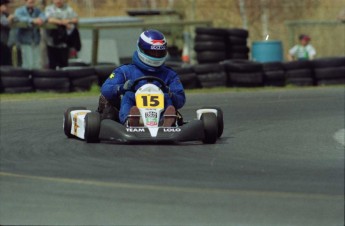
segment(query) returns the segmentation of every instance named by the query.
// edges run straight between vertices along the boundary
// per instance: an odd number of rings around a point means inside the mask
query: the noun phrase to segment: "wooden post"
[[[91,62],[93,66],[97,64],[98,62],[98,53],[99,37],[99,29],[97,28],[93,28],[92,33],[92,58]]]

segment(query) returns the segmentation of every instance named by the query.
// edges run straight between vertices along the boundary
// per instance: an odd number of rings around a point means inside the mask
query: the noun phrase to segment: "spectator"
[[[343,8],[339,13],[337,17],[337,19],[341,22],[345,23],[345,8]]]
[[[315,55],[316,55],[316,51],[312,45],[310,44],[309,43],[311,39],[308,35],[302,34],[299,36],[299,40],[300,44],[295,45],[294,47],[289,50],[288,59],[289,61],[298,60],[310,60],[314,59]]]
[[[17,40],[19,44],[21,49],[22,61],[22,67],[29,69],[37,69],[42,67],[41,62],[40,39],[41,41],[40,31],[38,26],[41,26],[46,20],[45,16],[38,7],[35,6],[36,0],[25,0],[25,5],[20,7],[15,10],[15,16],[19,22],[23,22],[27,24],[27,27],[23,28],[19,28],[17,34]]]
[[[53,4],[46,7],[45,12],[47,19],[49,23],[57,25],[57,29],[53,29],[47,30],[47,48],[49,63],[49,68],[54,69],[68,66],[69,51],[68,40],[68,36],[73,32],[78,21],[77,15],[73,9],[64,2],[64,0],[53,0]]]
[[[14,15],[10,14],[9,15],[8,8],[9,0],[1,0],[0,3],[0,16],[1,14],[0,21],[0,65],[12,65],[12,58],[11,49],[8,45],[8,42],[10,29],[9,25],[13,22],[14,18]]]

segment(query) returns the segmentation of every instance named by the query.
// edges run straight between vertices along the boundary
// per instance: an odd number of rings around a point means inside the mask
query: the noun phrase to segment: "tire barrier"
[[[267,86],[285,86],[285,71],[282,62],[270,62],[266,63],[263,63],[262,66],[263,72],[263,76],[264,84]]]
[[[250,87],[263,86],[263,74],[262,65],[263,64],[254,62],[247,60],[228,60],[220,63],[224,65],[228,76],[228,81],[227,85],[229,86],[238,87]]]
[[[206,88],[221,86],[224,86],[224,84],[227,84],[227,75],[222,64],[218,64],[218,63],[214,64],[210,63],[211,64],[202,64],[196,65],[193,67],[194,71],[195,72],[200,83],[201,87]]]
[[[60,69],[68,73],[68,76],[70,80],[70,85],[71,91],[85,91],[90,90],[93,84],[98,84],[98,78],[96,74],[95,70],[93,67],[79,66],[76,66],[72,67],[67,67]]]
[[[98,79],[98,85],[101,86],[103,86],[102,85],[108,77],[109,77],[116,67],[117,66],[105,65],[99,65],[94,67],[96,75],[97,75]]]
[[[42,70],[33,70],[32,73],[33,84],[34,88],[36,91],[55,92],[70,92],[71,90],[71,85],[68,72],[67,71],[59,70],[44,69]]]
[[[29,70],[17,67],[6,66],[2,66],[1,68],[0,66],[0,73],[1,77],[0,82],[0,90],[1,92],[10,93],[12,93],[33,92],[34,90],[31,77],[31,71]]]
[[[180,76],[181,82],[183,85],[185,89],[191,89],[200,88],[202,87],[198,78],[197,75],[193,69],[193,68],[190,64],[188,67],[188,65],[183,67],[177,68],[174,69],[179,76]]]
[[[287,85],[306,86],[311,86],[315,84],[314,81],[313,73],[312,68],[311,61],[293,61],[291,62],[287,62],[283,63],[283,66],[285,70],[285,74],[286,82]]]
[[[193,65],[188,65],[176,62],[170,65],[180,76],[181,82],[186,89],[217,87],[217,86],[240,87],[279,86],[283,86],[290,84],[300,86],[326,85],[345,84],[345,57],[330,57],[328,58],[321,58],[310,61],[280,62],[260,63],[247,60],[238,60],[230,59],[214,63],[208,63]],[[40,69],[42,70],[27,70],[22,68],[7,66],[0,66],[0,92],[7,93],[16,93],[40,91],[67,92],[89,90],[92,84],[96,82],[100,87],[116,67],[116,65],[98,65],[93,67],[85,66],[79,66],[67,67],[60,70]]]
[[[334,57],[332,58],[324,58],[318,59],[311,61],[315,78],[315,83],[318,85],[344,84],[345,84],[345,57]]]
[[[212,28],[198,27],[195,29],[196,35],[194,41],[194,49],[196,53],[196,59],[200,64],[207,63],[217,63],[224,60],[229,59],[249,59],[249,53],[250,49],[247,45],[247,39],[249,34],[247,30],[236,28],[229,29],[217,28]]]

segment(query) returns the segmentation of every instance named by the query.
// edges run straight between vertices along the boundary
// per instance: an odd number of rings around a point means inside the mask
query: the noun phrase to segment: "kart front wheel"
[[[99,142],[99,137],[101,120],[100,115],[98,112],[92,112],[85,115],[85,132],[84,136],[87,143],[95,143]]]
[[[205,137],[204,135],[203,143],[209,144],[213,144],[217,141],[218,135],[218,123],[217,116],[213,113],[203,113],[200,119],[201,119],[203,123],[204,131]]]
[[[63,123],[63,127],[65,135],[69,138],[71,138],[74,136],[71,134],[72,120],[71,115],[71,111],[80,110],[86,110],[86,107],[71,107],[67,109],[66,110],[64,113]]]
[[[206,106],[208,107],[202,107],[202,109],[213,109],[217,110],[217,114],[218,130],[218,138],[220,138],[222,136],[224,128],[223,112],[222,109],[220,107],[216,107],[212,106],[214,107]]]

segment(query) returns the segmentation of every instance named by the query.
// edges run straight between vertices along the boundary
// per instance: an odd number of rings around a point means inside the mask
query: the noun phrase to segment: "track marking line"
[[[333,138],[339,143],[344,146],[345,146],[345,129],[341,129],[339,130],[334,134]]]
[[[306,193],[290,192],[261,191],[242,190],[228,189],[206,188],[181,187],[173,186],[156,185],[134,184],[129,183],[109,182],[105,182],[89,180],[74,179],[68,178],[58,178],[42,176],[37,176],[20,174],[4,172],[0,172],[0,177],[12,177],[24,179],[38,180],[43,181],[48,181],[57,183],[76,184],[94,186],[114,188],[121,189],[142,190],[162,192],[189,193],[205,193],[217,195],[241,195],[260,196],[264,195],[282,198],[305,198],[309,199],[334,200],[344,200],[344,195],[329,195],[316,193],[310,194]]]

